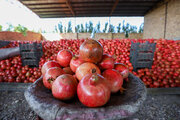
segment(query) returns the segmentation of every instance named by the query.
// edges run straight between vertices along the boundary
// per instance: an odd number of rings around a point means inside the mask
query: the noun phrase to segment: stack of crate
[[[41,58],[43,54],[42,45],[41,43],[35,43],[29,44],[31,43],[28,43],[24,44],[19,44],[20,50],[20,52],[22,63],[23,66],[28,65],[30,67],[39,67],[39,63],[40,59]]]
[[[133,71],[137,71],[137,69],[143,68],[147,68],[151,69],[153,62],[154,53],[156,48],[156,43],[148,43],[150,42],[142,43],[137,43],[131,42],[130,58],[130,62],[132,63],[133,67]]]
[[[0,48],[1,48],[10,44],[10,41],[8,41],[0,40]]]

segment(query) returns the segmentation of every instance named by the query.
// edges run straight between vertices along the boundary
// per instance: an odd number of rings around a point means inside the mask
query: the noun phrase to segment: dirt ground
[[[180,120],[180,95],[148,95],[147,99],[146,100],[137,113],[131,117],[125,120]],[[28,104],[25,99],[24,96],[23,92],[12,92],[0,91],[0,120],[35,120],[38,118],[37,117],[36,113],[31,110],[28,105]]]

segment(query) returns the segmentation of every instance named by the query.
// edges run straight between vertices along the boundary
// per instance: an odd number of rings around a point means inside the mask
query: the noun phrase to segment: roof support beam
[[[113,6],[111,11],[110,16],[112,15],[115,9],[118,4],[119,0],[116,0]]]
[[[161,6],[164,5],[170,1],[172,0],[162,0],[153,5],[150,9],[145,12],[145,15],[148,13]]]
[[[66,3],[71,12],[73,16],[75,16],[75,12],[73,11],[72,6],[69,0],[66,0]]]

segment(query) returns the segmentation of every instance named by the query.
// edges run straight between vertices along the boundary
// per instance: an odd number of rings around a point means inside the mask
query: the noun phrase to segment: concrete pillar
[[[154,38],[158,39],[159,38],[172,39],[180,37],[180,0],[170,0],[165,3],[152,10],[145,15],[144,20],[144,29],[143,38]]]

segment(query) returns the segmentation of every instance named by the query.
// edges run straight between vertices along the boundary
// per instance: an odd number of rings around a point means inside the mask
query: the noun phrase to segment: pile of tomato
[[[140,39],[136,40],[124,39],[115,39],[111,40],[99,39],[101,40],[97,40],[102,44],[104,53],[105,53],[113,57],[116,63],[117,62],[122,63],[128,66],[129,71],[136,75],[137,76],[144,82],[146,86],[151,88],[158,87],[180,87],[180,43],[179,41],[160,39]],[[44,41],[42,42],[44,55],[42,57],[39,63],[39,68],[30,68],[27,66],[22,66],[20,56],[18,56],[0,61],[0,82],[23,82],[25,83],[30,82],[34,82],[38,78],[41,76],[41,69],[43,64],[48,61],[52,60],[56,60],[57,56],[57,53],[61,50],[66,49],[71,51],[74,55],[78,55],[79,53],[79,49],[80,45],[84,42],[84,39],[78,40],[80,39],[74,40],[60,39],[62,40],[52,41]],[[153,62],[152,69],[146,69],[148,68],[140,69],[136,72],[132,71],[133,67],[131,63],[130,62],[130,55],[131,41],[138,42],[142,43],[148,41],[151,43],[156,43],[156,48]],[[15,41],[14,41],[9,45],[4,48],[19,46],[19,42]],[[26,42],[22,42],[20,43],[24,43]]]

